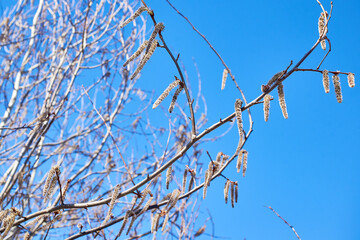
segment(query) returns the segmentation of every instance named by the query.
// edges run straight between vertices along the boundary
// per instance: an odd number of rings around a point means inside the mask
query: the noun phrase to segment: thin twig
[[[295,230],[293,226],[291,225],[282,217],[270,206],[266,207],[267,206],[263,206],[273,211],[278,217],[284,221],[284,223],[288,225],[293,231],[299,240],[301,240],[300,236],[298,234]]]

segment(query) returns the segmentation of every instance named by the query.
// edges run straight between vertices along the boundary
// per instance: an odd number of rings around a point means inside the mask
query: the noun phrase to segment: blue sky
[[[347,85],[346,76],[341,76],[343,103],[337,103],[332,84],[329,95],[324,93],[320,73],[296,72],[284,82],[289,119],[283,119],[277,100],[277,93],[271,106],[269,122],[264,123],[262,105],[254,106],[251,110],[254,122],[254,130],[245,147],[249,154],[248,170],[245,178],[236,173],[235,161],[223,173],[230,179],[239,182],[239,202],[234,209],[224,203],[223,194],[224,180],[219,178],[208,188],[208,196],[202,203],[200,219],[207,219],[209,210],[215,224],[214,231],[208,221],[206,233],[214,232],[216,236],[228,239],[297,239],[291,229],[280,219],[264,206],[271,206],[294,227],[302,239],[360,239],[360,207],[358,203],[360,196],[360,177],[358,173],[360,166],[358,153],[360,129],[359,83],[351,90]],[[295,63],[312,47],[318,37],[317,22],[321,9],[315,0],[271,1],[219,1],[207,0],[188,1],[172,0],[173,4],[207,37],[229,66],[249,101],[261,94],[260,86],[265,83],[276,73],[286,68],[292,59]],[[197,92],[197,74],[194,62],[198,67],[201,77],[203,94],[207,102],[209,120],[206,127],[234,112],[234,101],[240,96],[229,78],[225,90],[220,90],[223,66],[208,46],[177,13],[172,10],[165,0],[145,1],[155,12],[156,20],[165,23],[164,37],[173,52],[178,53],[187,71],[193,92]],[[355,73],[355,82],[359,76],[360,36],[359,30],[360,20],[360,2],[353,1],[334,1],[334,8],[328,35],[332,44],[332,51],[321,68]],[[159,95],[177,72],[164,50],[159,49],[143,70],[139,84]],[[219,151],[229,154],[233,153],[237,145],[238,136],[236,127],[221,139],[203,146],[214,158]],[[303,63],[302,68],[315,68],[324,55],[320,47]],[[215,136],[225,132],[227,125],[210,135]],[[184,104],[186,96],[180,95],[179,102]],[[329,10],[330,1],[323,1],[324,6]],[[205,153],[201,160],[208,163]],[[205,235],[200,239],[210,239]]]
[[[249,153],[248,171],[245,179],[236,173],[235,163],[231,164],[224,174],[231,179],[239,181],[239,202],[234,209],[224,203],[223,196],[224,179],[216,179],[209,189],[207,198],[202,204],[202,214],[206,218],[208,208],[215,222],[215,235],[229,239],[297,239],[291,229],[280,219],[264,206],[271,206],[294,227],[302,239],[359,239],[360,209],[358,202],[360,195],[358,170],[360,166],[358,153],[360,128],[359,87],[349,89],[345,75],[341,77],[343,103],[337,103],[332,84],[329,95],[324,93],[320,73],[297,72],[284,82],[289,119],[283,119],[277,100],[277,93],[272,94],[276,99],[272,102],[269,121],[264,123],[262,106],[253,106],[254,131],[245,146]],[[318,37],[317,22],[321,10],[316,1],[186,1],[172,0],[173,4],[207,37],[229,66],[249,101],[261,94],[260,86],[265,83],[277,72],[284,69],[292,59],[296,63],[311,47]],[[232,113],[235,100],[240,96],[229,78],[225,90],[220,90],[223,66],[206,44],[180,16],[176,14],[165,1],[146,1],[155,12],[156,19],[165,23],[164,37],[173,51],[180,54],[180,58],[187,70],[193,90],[197,89],[197,75],[194,62],[198,65],[201,76],[203,93],[207,101],[209,122],[207,126]],[[330,23],[328,36],[332,44],[332,51],[320,69],[337,70],[355,73],[355,81],[359,72],[360,38],[358,28],[360,21],[360,3],[356,1],[334,1],[333,16]],[[155,90],[155,95],[165,88],[176,71],[165,54],[159,50],[144,69],[141,82]],[[229,154],[236,148],[238,138],[237,129],[233,128],[231,132],[219,141],[209,144],[205,147],[214,157],[219,150]],[[324,56],[324,52],[320,47],[303,63],[302,68],[315,68]],[[325,8],[329,10],[330,1],[323,1]],[[222,133],[227,127],[223,127],[212,136]],[[208,221],[207,233],[211,233],[211,225]],[[185,101],[185,97],[181,96],[179,101]]]

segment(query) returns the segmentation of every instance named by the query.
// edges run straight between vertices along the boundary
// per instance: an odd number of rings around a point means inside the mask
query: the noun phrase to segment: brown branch
[[[324,38],[328,43],[329,44],[329,48],[327,52],[320,63],[319,64],[316,69],[319,69],[321,65],[331,51],[331,43],[329,39],[325,36],[325,38]]]
[[[270,206],[266,207],[267,206],[263,206],[273,211],[278,217],[284,221],[284,223],[288,225],[293,231],[299,240],[301,240],[300,236],[298,234],[295,230],[293,226],[291,225],[281,216]]]

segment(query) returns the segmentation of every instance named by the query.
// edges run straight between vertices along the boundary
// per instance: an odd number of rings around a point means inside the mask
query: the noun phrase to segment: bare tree
[[[247,152],[243,147],[254,128],[250,108],[263,103],[265,122],[269,116],[269,106],[274,98],[270,94],[276,87],[283,116],[287,118],[287,114],[283,82],[290,76],[298,71],[313,71],[323,75],[324,88],[327,93],[330,73],[334,84],[338,102],[342,102],[341,89],[338,79],[338,75],[347,75],[350,87],[354,87],[354,73],[323,70],[321,66],[331,49],[330,41],[327,37],[327,26],[331,16],[332,7],[327,13],[320,2],[319,35],[313,47],[296,63],[291,63],[262,86],[262,93],[253,100],[248,101],[231,71],[219,54],[204,36],[193,26],[191,22],[171,5],[194,29],[208,44],[224,65],[222,88],[226,86],[227,77],[232,79],[242,98],[234,100],[234,112],[211,124],[207,123],[206,107],[200,109],[199,102],[206,104],[200,90],[194,98],[179,57],[170,50],[162,33],[167,23],[157,22],[156,13],[145,1],[130,3],[126,0],[98,1],[39,0],[37,4],[27,1],[20,1],[10,10],[4,13],[1,20],[1,42],[0,97],[2,118],[0,124],[0,201],[2,210],[0,214],[2,238],[47,238],[75,239],[84,236],[91,238],[100,237],[114,239],[127,235],[130,239],[163,234],[162,238],[174,237],[188,239],[201,235],[206,229],[203,225],[194,223],[199,213],[199,200],[205,197],[212,180],[218,177],[224,178],[224,199],[234,207],[238,197],[238,183],[222,174],[223,170],[233,161],[237,161],[236,167],[245,177],[247,166]],[[142,70],[154,52],[160,47],[170,58],[177,70],[174,78],[160,96],[154,96],[152,89],[141,89],[137,83]],[[202,143],[218,139],[231,128],[233,122],[237,125],[239,136],[238,147],[231,153],[219,153],[213,158],[204,154]],[[168,126],[159,126],[148,113],[163,104],[163,99],[172,97],[168,113],[162,114],[168,121]],[[312,69],[301,69],[301,64],[319,45],[327,52],[318,66]],[[224,129],[222,134],[212,138],[204,138],[220,126]],[[176,101],[179,94],[185,94],[186,102]],[[146,25],[153,25],[150,35],[146,34]],[[243,124],[243,117],[248,117],[249,124]],[[198,159],[203,155],[206,161]]]

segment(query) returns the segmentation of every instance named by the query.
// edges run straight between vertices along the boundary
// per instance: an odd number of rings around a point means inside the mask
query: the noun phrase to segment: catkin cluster
[[[232,208],[234,208],[235,203],[237,203],[238,199],[238,183],[237,181],[235,182],[228,180],[227,180],[224,187],[224,196],[225,202],[227,205],[229,193],[230,190],[230,195]]]
[[[0,211],[0,222],[2,223],[2,227],[6,228],[5,229],[0,237],[0,240],[4,239],[12,227],[15,221],[16,216],[18,216],[20,215],[20,211],[17,209],[13,207],[10,209],[8,209]]]
[[[58,176],[60,176],[60,166],[58,165],[54,166],[53,166],[50,170],[47,177],[43,191],[44,202],[46,202],[52,194],[54,189],[56,185],[57,179],[58,181]]]
[[[242,173],[244,178],[245,176],[245,175],[247,167],[247,163],[248,153],[247,151],[243,149],[243,151],[242,149],[238,155],[237,164],[236,163],[237,172],[240,172],[241,166],[242,164],[243,168],[243,172]]]
[[[177,90],[176,90],[174,94],[168,111],[170,112],[168,113],[172,113],[173,110],[176,102],[179,95],[183,89],[183,85],[181,84],[181,80],[179,80],[175,75],[175,80],[170,84],[158,98],[154,103],[152,107],[154,109],[158,107],[164,99],[168,96],[172,89],[173,89],[178,86],[179,86]]]

